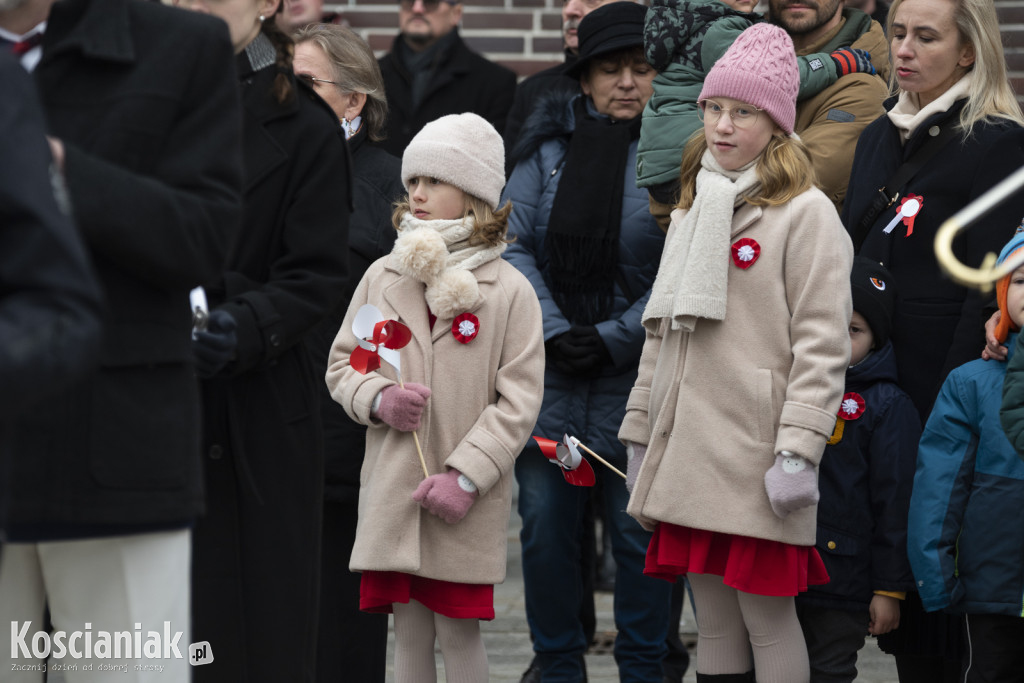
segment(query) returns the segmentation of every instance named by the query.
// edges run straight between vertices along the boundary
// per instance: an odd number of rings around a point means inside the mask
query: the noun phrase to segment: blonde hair
[[[776,206],[788,202],[814,185],[816,178],[809,153],[799,139],[777,132],[772,137],[756,162],[756,173],[761,185],[758,196],[745,198],[748,203],[758,206]],[[675,208],[690,209],[695,199],[697,175],[701,168],[701,160],[708,146],[702,127],[690,137],[683,152],[680,173],[681,186],[680,199]]]
[[[970,136],[976,124],[987,119],[1002,118],[1024,125],[1024,116],[1008,80],[998,21],[992,0],[950,0],[954,7],[954,21],[958,29],[961,46],[965,43],[974,46],[975,62],[965,70],[974,72],[966,103],[960,114],[960,125],[965,137]],[[886,35],[891,36],[896,13],[904,0],[894,0],[889,10],[886,25]],[[890,78],[890,92],[895,95],[901,92],[893,69]]]
[[[379,64],[367,43],[349,28],[339,25],[314,23],[295,31],[292,35],[295,44],[310,42],[322,50],[331,66],[332,79],[343,92],[356,92],[365,94],[367,98],[360,115],[367,127],[368,137],[374,141],[384,140],[388,108],[383,79]]]
[[[509,216],[512,210],[512,204],[508,201],[502,206],[494,210],[486,202],[470,194],[463,192],[465,201],[465,207],[462,219],[473,216],[475,221],[474,229],[470,239],[470,244],[483,244],[487,246],[494,246],[515,241],[506,237]],[[395,203],[392,215],[392,223],[396,231],[400,229],[402,219],[407,213],[411,213],[409,199],[407,195],[403,200]]]

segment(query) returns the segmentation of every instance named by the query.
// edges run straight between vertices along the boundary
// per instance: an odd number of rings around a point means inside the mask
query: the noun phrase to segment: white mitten
[[[792,512],[817,503],[819,499],[816,474],[813,467],[805,458],[783,450],[777,457],[774,464],[765,475],[765,487],[773,510],[778,517],[784,519]]]

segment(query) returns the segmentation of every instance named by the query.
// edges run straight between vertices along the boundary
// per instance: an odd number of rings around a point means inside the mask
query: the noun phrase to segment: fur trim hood
[[[518,141],[514,148],[513,157],[521,161],[530,158],[546,141],[558,138],[567,139],[575,129],[575,117],[573,111],[573,102],[584,95],[578,92],[556,90],[539,98],[532,114],[527,118]]]

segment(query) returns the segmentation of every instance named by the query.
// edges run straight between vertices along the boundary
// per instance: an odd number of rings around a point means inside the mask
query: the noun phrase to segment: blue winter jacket
[[[595,325],[613,361],[594,379],[567,376],[547,365],[543,404],[534,435],[557,439],[568,431],[604,457],[625,463],[625,450],[616,435],[625,413],[627,399],[634,382],[645,337],[641,319],[660,260],[664,236],[649,212],[648,193],[636,187],[635,162],[637,142],[633,142],[627,154],[617,273],[608,275],[614,279],[614,298],[608,319]],[[571,101],[583,96],[557,92],[554,97],[542,99],[525,125],[517,149],[519,161],[512,174],[501,199],[513,202],[508,233],[515,238],[506,251],[504,257],[531,281],[540,301],[544,318],[545,341],[569,330],[571,325],[552,298],[545,245],[547,224],[575,121]]]
[[[921,439],[909,517],[908,554],[922,601],[927,611],[944,610],[955,613],[982,613],[1024,616],[1024,464],[1002,430],[999,415],[1006,362],[975,360],[956,368],[944,382]],[[1006,341],[1012,358],[1016,334]]]
[[[797,598],[802,603],[858,611],[867,609],[875,591],[903,592],[914,590],[914,581],[906,555],[906,523],[918,443],[921,431],[920,420],[911,400],[896,384],[897,368],[891,342],[847,370],[845,391],[858,393],[865,402],[864,412],[858,419],[845,421],[841,441],[826,447],[819,469],[819,503],[816,547],[826,566],[830,579],[828,584],[811,587]]]

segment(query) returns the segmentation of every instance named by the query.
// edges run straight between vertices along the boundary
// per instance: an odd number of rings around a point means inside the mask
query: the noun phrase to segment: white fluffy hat
[[[403,155],[401,177],[406,188],[413,177],[433,177],[448,183],[486,202],[492,209],[496,209],[505,183],[504,166],[504,145],[501,137],[492,125],[473,112],[443,116],[425,125],[410,142]]]

